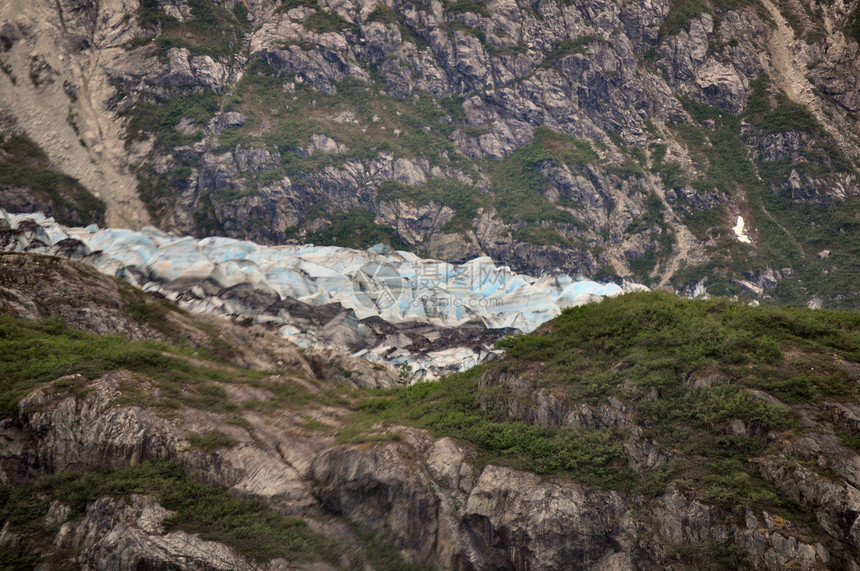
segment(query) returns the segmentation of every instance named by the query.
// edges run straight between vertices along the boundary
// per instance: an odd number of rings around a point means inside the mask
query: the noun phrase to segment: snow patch
[[[742,216],[739,215],[737,218],[737,222],[733,229],[733,230],[739,242],[750,244],[751,240],[747,234],[745,228],[745,222]]]

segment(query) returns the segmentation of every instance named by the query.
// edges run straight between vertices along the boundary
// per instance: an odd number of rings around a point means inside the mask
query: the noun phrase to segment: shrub
[[[308,235],[307,240],[312,243],[323,245],[331,245],[355,248],[366,248],[377,243],[384,243],[396,249],[404,250],[409,249],[408,245],[402,241],[393,229],[376,224],[372,212],[360,209],[354,209],[347,212],[333,216],[331,225]]]
[[[555,62],[567,56],[577,54],[581,54],[585,53],[585,49],[589,44],[599,41],[604,41],[602,37],[595,35],[587,35],[574,39],[565,39],[554,45],[544,61],[539,65],[542,67],[549,67]]]
[[[819,132],[823,131],[822,127],[814,116],[806,106],[789,100],[783,97],[775,109],[764,115],[761,120],[760,127],[764,133],[771,133],[789,131]]]
[[[583,168],[589,164],[598,164],[601,160],[589,143],[543,128],[535,130],[534,140],[530,144],[522,146],[492,167],[492,178],[493,188],[496,198],[496,206],[502,218],[507,222],[557,222],[577,224],[576,219],[567,212],[558,208],[546,199],[542,193],[549,184],[538,169],[544,162],[554,162],[566,165],[574,170]]]
[[[474,0],[459,0],[447,6],[446,7],[446,12],[450,14],[457,14],[470,12],[471,13],[488,18],[491,16],[486,6],[479,2]]]
[[[316,12],[308,17],[304,23],[306,27],[320,33],[337,32],[347,30],[356,31],[357,27],[340,16],[335,13],[325,11],[319,7]]]
[[[237,444],[234,439],[220,431],[209,431],[202,433],[195,433],[189,434],[186,438],[192,448],[200,449],[207,452],[211,452],[220,448],[231,448]]]
[[[670,6],[666,17],[660,29],[660,36],[671,36],[676,34],[683,30],[688,30],[690,21],[704,13],[711,13],[711,7],[703,0],[674,0]]]
[[[387,24],[398,23],[399,19],[397,13],[380,2],[368,16],[367,20],[373,22],[379,22]]]

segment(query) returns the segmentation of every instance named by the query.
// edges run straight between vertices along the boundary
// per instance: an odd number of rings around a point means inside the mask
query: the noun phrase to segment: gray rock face
[[[204,413],[187,411],[180,427],[138,407],[109,407],[119,395],[118,382],[134,382],[132,378],[113,373],[94,383],[92,392],[82,400],[52,397],[38,390],[21,402],[21,421],[34,453],[31,459],[40,471],[120,466],[159,456],[178,459],[189,471],[242,493],[264,498],[284,514],[330,514],[389,536],[415,557],[446,568],[462,566],[485,569],[522,565],[562,569],[574,562],[589,567],[616,550],[614,546],[641,543],[641,531],[629,516],[630,505],[620,494],[595,491],[564,481],[551,481],[511,469],[489,466],[479,474],[467,463],[468,453],[448,439],[435,441],[424,432],[402,428],[400,443],[365,446],[335,446],[326,441],[312,443],[277,433],[258,421],[253,421],[254,440],[243,428],[229,431],[240,442],[233,448],[207,454],[185,448],[183,435],[207,427]],[[62,525],[54,542],[58,547],[83,549],[81,560],[94,568],[109,568],[112,562],[156,561],[181,562],[183,570],[205,564],[210,568],[244,568],[248,565],[227,548],[177,532],[164,535],[160,522],[170,514],[150,498],[131,497],[130,502],[104,498],[90,505],[84,519]]]
[[[828,38],[824,46],[819,47],[818,64],[811,70],[810,77],[812,81],[822,92],[831,97],[847,110],[854,112],[860,111],[860,93],[858,93],[858,75],[860,75],[860,50],[857,43],[844,38]]]
[[[260,567],[245,560],[230,548],[216,542],[204,541],[196,536],[180,531],[165,534],[162,525],[163,520],[173,514],[158,504],[156,500],[147,496],[132,495],[128,501],[107,497],[101,498],[87,507],[87,512],[82,520],[64,524],[56,535],[55,543],[58,548],[82,551],[77,560],[82,569],[92,570],[111,569],[163,568],[249,571]]]
[[[533,475],[504,468],[490,466],[484,470],[470,496],[464,512],[465,519],[473,529],[483,530],[483,539],[490,556],[489,565],[497,568],[511,566],[526,568],[564,568],[570,566],[585,568],[594,566],[618,545],[626,544],[635,549],[637,543],[635,530],[626,528],[625,521],[629,507],[620,495],[604,493],[574,485],[545,481]],[[547,523],[547,527],[536,525],[541,519]],[[519,547],[515,551],[509,548],[510,543]]]
[[[131,339],[141,339],[159,337],[152,328],[129,319],[123,294],[131,291],[125,285],[105,277],[82,265],[68,265],[62,268],[52,264],[45,258],[23,255],[3,255],[0,259],[0,309],[5,313],[28,319],[37,319],[51,316],[64,319],[70,326],[93,333],[123,335]],[[93,282],[100,283],[102,288],[93,287]],[[73,253],[75,245],[69,244],[70,249]],[[79,254],[87,255],[88,251]]]
[[[341,219],[348,226],[362,210],[422,255],[441,255],[452,261],[483,254],[532,274],[559,268],[569,273],[631,275],[665,285],[684,268],[700,268],[716,255],[721,236],[732,236],[729,220],[746,209],[746,192],[726,170],[713,168],[711,134],[721,131],[715,113],[754,121],[748,102],[759,81],[768,77],[767,98],[772,107],[785,100],[806,107],[821,127],[812,149],[801,146],[813,140],[790,125],[742,132],[732,163],[747,155],[764,184],[780,198],[797,203],[840,207],[860,193],[854,172],[860,140],[856,126],[860,48],[846,26],[854,16],[850,3],[776,5],[768,0],[731,9],[721,3],[689,14],[666,0],[616,4],[598,0],[578,3],[497,1],[486,5],[394,2],[383,6],[350,0],[318,6],[255,2],[234,10],[226,4],[197,14],[186,2],[161,3],[148,15],[118,0],[107,9],[70,2],[17,15],[0,12],[3,77],[29,78],[27,89],[51,95],[53,107],[74,110],[63,129],[64,146],[48,145],[61,127],[15,101],[34,97],[9,78],[2,105],[24,121],[53,159],[76,151],[75,173],[105,164],[119,132],[129,144],[122,158],[123,184],[98,186],[108,205],[108,218],[145,222],[128,179],[133,171],[143,179],[144,195],[161,228],[200,234],[222,231],[234,237],[270,243],[307,238]],[[86,79],[70,76],[60,59],[35,49],[45,37],[76,59],[88,49],[101,55]],[[742,255],[744,271],[768,270],[778,262],[762,259],[778,245],[754,231],[751,243],[758,257]],[[437,179],[458,180],[477,198],[469,203],[436,193]],[[394,182],[406,187],[398,204],[379,199],[379,186]],[[427,205],[436,205],[439,220],[457,210],[457,225],[427,224]],[[596,155],[570,157],[574,139],[588,142]],[[29,24],[41,20],[63,22],[60,36]],[[767,208],[799,243],[804,239],[775,208]],[[182,110],[173,131],[155,119]],[[38,205],[9,190],[0,202]],[[783,173],[787,154],[805,166]],[[547,145],[543,130],[566,135]],[[782,289],[748,290],[767,298]],[[520,175],[529,179],[514,189],[510,185]],[[746,220],[751,227],[767,224],[766,220]],[[536,216],[521,205],[540,207]]]

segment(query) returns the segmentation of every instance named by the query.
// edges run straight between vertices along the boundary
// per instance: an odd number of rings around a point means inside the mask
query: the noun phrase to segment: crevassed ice
[[[377,316],[391,323],[422,322],[450,328],[475,320],[488,328],[515,328],[527,334],[565,309],[646,287],[636,284],[599,283],[558,273],[537,278],[517,273],[485,256],[457,265],[430,259],[378,245],[365,251],[338,247],[305,245],[265,246],[246,241],[220,237],[198,238],[173,236],[149,226],[139,231],[99,228],[93,225],[85,228],[66,228],[40,214],[13,215],[0,210],[0,215],[13,229],[26,219],[39,224],[37,240],[45,243],[44,250],[49,251],[65,238],[74,238],[86,245],[87,260],[103,272],[120,276],[147,291],[158,291],[175,300],[178,292],[204,282],[223,289],[244,285],[282,299],[293,298],[315,307],[335,302],[353,310],[358,319]],[[424,358],[458,362],[457,369],[474,363],[481,358],[472,350],[447,350]],[[281,334],[303,345],[313,344],[313,336],[289,323],[282,323]],[[410,362],[410,358],[393,356],[390,362]],[[33,251],[33,245],[20,245]]]

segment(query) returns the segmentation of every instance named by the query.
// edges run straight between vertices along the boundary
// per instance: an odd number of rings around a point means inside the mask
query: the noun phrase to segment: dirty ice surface
[[[372,360],[410,366],[420,378],[432,378],[444,373],[467,368],[495,355],[490,341],[479,347],[459,340],[460,346],[443,346],[431,343],[451,328],[506,329],[530,332],[565,309],[646,287],[636,284],[598,283],[559,273],[536,277],[519,274],[485,256],[455,265],[378,245],[366,250],[306,245],[265,246],[246,241],[219,237],[199,238],[174,236],[148,226],[140,231],[97,228],[67,228],[40,214],[14,215],[0,210],[0,228],[8,237],[0,242],[6,251],[26,251],[60,255],[81,260],[110,275],[116,275],[148,292],[157,292],[193,311],[217,313],[268,326],[302,347],[328,347]],[[421,328],[424,344],[415,344],[417,323]],[[296,307],[310,308],[297,318]],[[377,317],[394,326],[379,327]],[[316,319],[313,312],[326,317]]]

